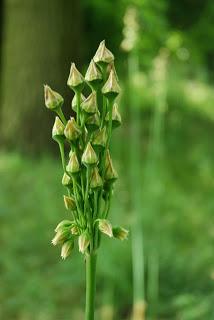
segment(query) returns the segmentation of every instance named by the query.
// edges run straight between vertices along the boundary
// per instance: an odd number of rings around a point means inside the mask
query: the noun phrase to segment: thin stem
[[[64,147],[64,143],[60,141],[61,142],[58,142],[59,147],[60,151],[62,164],[64,172],[65,172],[66,168],[65,170],[65,156]]]
[[[61,109],[61,108],[56,111],[56,112],[58,116],[59,116],[62,121],[65,126],[67,122],[67,121]]]
[[[85,316],[85,320],[94,320],[95,302],[96,281],[96,262],[97,258],[96,254],[92,253],[92,254],[86,256],[86,297]]]
[[[77,109],[77,124],[80,125],[81,125],[80,122],[80,105],[81,93],[78,91],[77,90],[75,94],[76,94]]]

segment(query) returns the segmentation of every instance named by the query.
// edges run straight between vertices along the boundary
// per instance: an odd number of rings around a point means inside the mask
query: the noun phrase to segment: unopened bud
[[[109,164],[106,169],[105,176],[105,180],[113,182],[117,179],[118,179],[118,175],[115,169],[114,169],[112,161],[110,161]]]
[[[98,111],[97,100],[96,93],[94,90],[81,104],[81,109],[85,111],[87,113],[93,114],[97,112]]]
[[[56,234],[54,238],[52,239],[52,243],[54,246],[59,244],[63,244],[68,238],[71,233],[69,229],[65,228],[66,229],[59,229]]]
[[[109,149],[107,149],[105,163],[105,168],[107,168],[110,164],[111,162],[112,164],[112,161]]]
[[[116,238],[120,240],[126,240],[128,237],[129,231],[121,227],[114,227],[113,230],[113,234],[114,238]]]
[[[79,251],[84,254],[90,243],[90,240],[89,235],[87,231],[86,231],[80,235],[78,239]]]
[[[74,197],[70,196],[65,196],[64,194],[63,199],[64,197],[64,203],[67,210],[72,210],[73,212],[76,208],[76,205]]]
[[[90,141],[87,145],[85,150],[82,156],[82,163],[87,166],[88,165],[94,165],[98,162],[98,158],[96,154],[96,153],[91,145]]]
[[[103,183],[102,179],[99,173],[99,171],[97,167],[95,167],[92,172],[90,185],[92,189],[96,189],[102,187]]]
[[[45,100],[45,104],[48,109],[55,110],[59,109],[62,105],[64,101],[63,97],[58,93],[50,88],[48,85],[44,85],[44,92]]]
[[[121,125],[121,116],[118,110],[118,106],[117,103],[114,103],[112,111],[112,127],[115,128]],[[108,112],[105,119],[107,121],[109,121],[109,112]]]
[[[72,101],[71,105],[73,110],[76,112],[77,112],[77,98],[76,94],[75,94],[72,100]],[[82,93],[80,96],[80,104],[86,99],[84,95]]]
[[[62,179],[62,185],[67,186],[72,184],[72,180],[70,176],[65,172]]]
[[[55,229],[55,232],[58,232],[60,230],[64,230],[62,229],[66,230],[64,229],[71,227],[73,222],[69,220],[64,220],[60,222]]]
[[[98,112],[94,114],[87,118],[85,125],[89,132],[90,130],[91,132],[97,130],[100,126],[100,119],[99,114]]]
[[[67,84],[71,89],[75,91],[77,90],[81,90],[83,87],[84,83],[84,79],[80,72],[78,70],[75,65],[75,63],[72,63],[71,65],[69,77],[67,83]]]
[[[109,76],[107,80],[102,89],[102,93],[109,99],[115,99],[120,92],[120,87],[117,80],[116,76],[112,68],[109,75]]]
[[[77,156],[75,152],[72,152],[72,153],[67,166],[66,167],[67,172],[73,174],[79,172],[80,168],[79,162]]]
[[[100,129],[96,132],[95,132],[93,140],[93,144],[94,146],[98,146],[105,147],[107,140],[107,136],[106,127],[102,127],[104,128]]]
[[[59,140],[63,140],[64,138],[64,131],[65,127],[61,120],[60,121],[59,117],[56,117],[55,120],[54,125],[52,131],[52,138],[57,141]]]
[[[94,59],[95,63],[101,63],[107,64],[113,61],[114,60],[114,56],[110,50],[106,48],[105,44],[105,40],[103,40],[100,44],[95,54]]]
[[[73,141],[77,139],[78,139],[81,134],[81,131],[76,122],[74,118],[73,117],[67,122],[64,132],[64,134],[69,141]]]
[[[95,63],[93,59],[92,59],[90,63],[85,76],[85,80],[91,84],[100,83],[102,79],[102,75]]]
[[[98,226],[99,230],[103,233],[110,237],[113,237],[112,226],[111,224],[108,220],[104,219],[99,219],[98,224],[99,222]]]
[[[65,260],[71,253],[74,247],[74,243],[73,239],[71,239],[67,241],[62,245],[61,251],[61,255],[62,259],[64,259]]]

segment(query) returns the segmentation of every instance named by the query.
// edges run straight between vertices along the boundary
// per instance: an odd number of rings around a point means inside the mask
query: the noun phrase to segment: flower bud
[[[48,85],[44,85],[44,92],[45,100],[45,104],[48,109],[55,110],[60,109],[64,101],[63,97],[58,93],[50,88]]]
[[[108,220],[104,219],[99,219],[98,222],[99,222],[98,227],[100,231],[110,237],[113,237],[112,229],[112,225],[111,224]]]
[[[115,99],[120,92],[120,87],[117,80],[116,76],[112,68],[109,75],[109,76],[107,80],[102,89],[102,93],[109,99]]]
[[[73,117],[67,122],[64,132],[64,134],[69,141],[73,141],[77,139],[78,139],[81,134],[81,131],[76,122],[74,117]]]
[[[98,162],[98,158],[96,154],[96,153],[91,145],[90,141],[87,145],[85,150],[82,156],[82,162],[85,166],[90,165],[94,165]]]
[[[65,196],[65,195],[63,196],[64,200],[65,208],[68,210],[72,210],[73,212],[76,208],[76,205],[74,197],[70,196]]]
[[[61,251],[61,255],[62,259],[64,259],[65,260],[71,253],[74,247],[74,243],[73,239],[71,239],[67,241],[62,245]]]
[[[121,227],[114,227],[113,230],[113,234],[114,238],[116,238],[120,240],[126,240],[128,237],[129,231]]]
[[[103,40],[100,44],[95,54],[94,58],[94,62],[100,64],[107,64],[113,61],[114,60],[114,56],[109,49],[106,48],[105,44],[105,40]]]
[[[59,229],[56,234],[54,238],[52,239],[52,243],[54,246],[59,244],[63,244],[68,238],[71,233],[69,229],[65,228],[66,229],[61,228],[63,229]]]
[[[90,240],[89,235],[87,231],[86,231],[80,235],[78,239],[79,251],[84,254],[90,243]]]
[[[55,232],[59,232],[57,231],[62,230],[64,229],[64,230],[69,227],[71,227],[73,222],[69,220],[64,220],[60,222],[55,229]]]
[[[85,80],[92,86],[92,88],[96,89],[97,84],[99,84],[100,83],[102,79],[102,75],[95,63],[93,59],[92,59],[90,63],[85,76]]]
[[[97,167],[93,168],[93,169],[91,177],[90,185],[92,189],[96,189],[100,187],[102,187],[103,183],[102,179],[99,173],[99,171]]]
[[[77,90],[81,90],[83,88],[84,84],[84,79],[80,72],[78,70],[75,65],[75,63],[72,63],[71,65],[69,77],[67,81],[67,84],[71,89],[75,91]]]
[[[72,180],[70,176],[65,172],[62,179],[62,185],[67,186],[72,184]]]
[[[105,174],[105,180],[109,181],[110,182],[114,182],[117,178],[118,180],[118,175],[115,169],[114,169],[112,161],[110,161],[106,169]]]
[[[100,127],[100,119],[99,114],[98,112],[94,114],[87,118],[85,125],[88,131],[92,132],[96,130]]]
[[[112,111],[112,127],[115,128],[121,125],[121,116],[118,110],[118,106],[117,103],[114,103]],[[105,118],[106,121],[109,121],[109,112],[108,112]]]
[[[52,138],[57,141],[61,140],[62,142],[64,139],[64,131],[65,127],[61,120],[60,120],[58,116],[55,119],[54,125],[52,131]]]
[[[67,172],[73,174],[79,172],[80,168],[79,162],[77,156],[75,152],[72,152],[72,153],[67,166],[66,167]]]
[[[100,129],[96,132],[95,132],[93,140],[93,144],[94,146],[98,146],[105,147],[107,140],[107,136],[106,127],[102,127],[104,128]]]
[[[111,162],[112,164],[112,161],[109,149],[107,149],[105,163],[105,168],[107,168],[110,164]]]
[[[93,114],[97,112],[98,111],[97,100],[96,93],[94,90],[81,104],[81,109],[85,111],[86,113]]]
[[[71,104],[72,108],[76,113],[77,111],[77,100],[76,93],[73,98]],[[84,95],[82,93],[80,96],[80,104],[86,99]]]

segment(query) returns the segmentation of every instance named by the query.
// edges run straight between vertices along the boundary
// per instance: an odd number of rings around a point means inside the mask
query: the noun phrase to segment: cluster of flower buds
[[[45,85],[45,106],[57,114],[52,131],[52,138],[58,143],[61,155],[63,170],[62,184],[67,190],[67,195],[64,195],[64,200],[65,208],[72,214],[72,220],[64,220],[57,225],[56,230],[56,234],[52,241],[53,245],[62,245],[61,254],[63,260],[70,255],[74,247],[75,238],[77,240],[80,252],[84,254],[92,254],[99,246],[101,233],[113,238],[123,240],[127,238],[128,231],[120,227],[113,227],[107,219],[109,212],[112,192],[114,184],[118,177],[109,151],[111,134],[113,129],[118,127],[121,123],[121,118],[116,100],[120,90],[118,79],[114,65],[114,55],[105,47],[105,41],[102,41],[94,57],[91,61],[84,78],[77,69],[74,63],[72,63],[67,83],[68,87],[75,93],[71,105],[72,117],[67,121],[62,110],[64,100],[61,95]],[[90,91],[89,95],[85,97],[84,90],[86,87],[86,92]]]

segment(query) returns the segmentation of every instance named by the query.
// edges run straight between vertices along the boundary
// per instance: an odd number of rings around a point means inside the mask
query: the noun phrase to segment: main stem
[[[96,254],[92,253],[90,255],[86,256],[86,297],[85,316],[85,320],[94,320],[95,302],[96,281],[96,262],[97,258]]]

